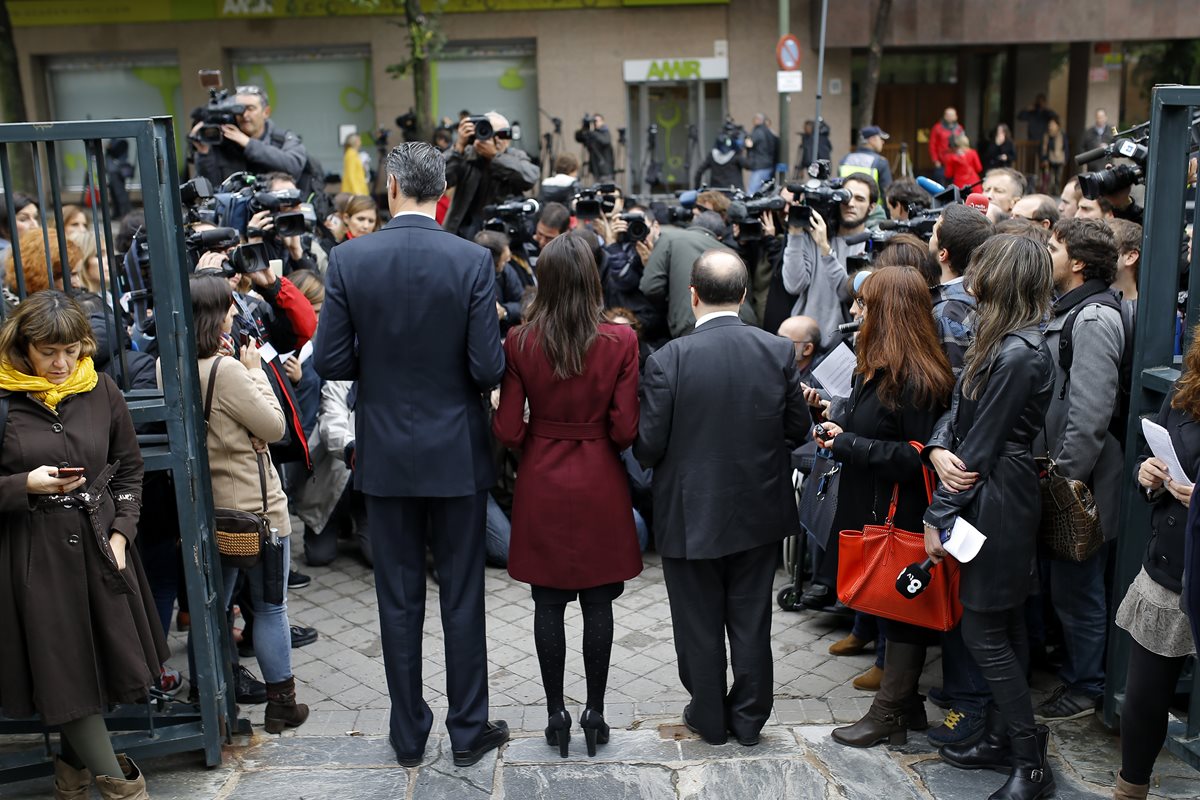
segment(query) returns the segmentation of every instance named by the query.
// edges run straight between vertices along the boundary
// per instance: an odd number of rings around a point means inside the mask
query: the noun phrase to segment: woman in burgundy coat
[[[582,609],[587,702],[580,720],[590,756],[610,732],[602,716],[613,634],[612,601],[623,592],[623,582],[636,576],[642,568],[626,474],[618,454],[633,443],[638,427],[638,342],[632,328],[604,321],[601,282],[591,249],[582,236],[564,235],[549,243],[538,260],[539,289],[524,326],[514,330],[505,341],[507,367],[492,430],[506,447],[523,450],[515,490],[508,570],[514,578],[531,584],[535,608],[534,634],[548,707],[547,741],[567,757],[571,720],[562,697],[565,656],[564,612],[567,603],[578,598]]]

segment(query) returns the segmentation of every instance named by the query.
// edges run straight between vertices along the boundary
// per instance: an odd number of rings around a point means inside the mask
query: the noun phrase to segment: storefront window
[[[177,154],[181,155],[186,130],[180,127],[187,120],[183,110],[180,69],[171,57],[145,56],[136,61],[106,60],[64,57],[51,60],[47,65],[47,77],[52,116],[56,121],[122,119],[169,115],[175,118]],[[64,142],[59,146],[61,179],[64,188],[79,189],[85,184],[85,150],[80,142]],[[135,146],[130,141],[129,161],[137,165]],[[139,184],[136,171],[130,183]]]
[[[366,152],[374,139],[369,135],[376,125],[370,59],[364,51],[319,51],[303,58],[296,58],[294,50],[284,53],[236,53],[233,58],[235,81],[225,83],[233,86],[256,85],[266,93],[271,105],[271,119],[276,127],[291,130],[301,137],[310,156],[316,158],[329,173],[341,173],[342,144],[339,138],[339,126],[354,125],[362,135]]]

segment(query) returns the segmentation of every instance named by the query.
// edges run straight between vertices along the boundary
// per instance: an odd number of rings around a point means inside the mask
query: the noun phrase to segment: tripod
[[[655,122],[647,128],[647,147],[642,159],[641,176],[642,176],[643,192],[647,194],[651,192],[652,187],[661,183],[662,164],[657,160],[657,142],[658,126]]]

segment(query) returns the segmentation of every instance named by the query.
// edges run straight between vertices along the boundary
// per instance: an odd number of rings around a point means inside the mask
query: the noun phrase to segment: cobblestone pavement
[[[648,554],[645,571],[616,602],[614,646],[605,715],[613,728],[612,742],[588,760],[577,728],[570,759],[562,760],[540,735],[546,718],[532,634],[532,606],[527,587],[514,581],[502,570],[487,568],[486,585],[492,717],[508,721],[514,741],[470,770],[452,767],[444,734],[444,666],[436,584],[429,583],[424,659],[425,694],[437,718],[424,765],[410,771],[397,766],[386,739],[389,704],[381,655],[372,573],[347,550],[330,568],[301,568],[313,577],[312,585],[289,595],[290,621],[318,628],[321,639],[292,653],[298,696],[313,709],[308,723],[278,738],[262,732],[263,706],[245,708],[256,730],[227,748],[223,766],[207,771],[194,755],[151,760],[144,764],[154,799],[344,798],[615,798],[846,798],[984,798],[1004,780],[994,773],[966,773],[944,766],[922,734],[913,734],[908,745],[860,750],[838,746],[827,735],[833,725],[855,721],[867,710],[872,696],[851,688],[850,680],[871,666],[873,655],[834,659],[826,651],[845,631],[826,615],[774,611],[772,640],[776,658],[776,706],[760,747],[708,746],[683,730],[679,716],[686,699],[677,677],[667,597],[659,558]],[[1118,741],[1093,718],[1055,726],[1053,749],[1061,799],[1110,797],[1114,770],[1119,761]],[[1200,775],[1164,752],[1159,762],[1154,797],[1200,797]],[[582,659],[576,651],[568,656],[565,688],[571,713],[576,720],[585,694]],[[0,787],[0,798],[48,797],[46,780]],[[577,651],[582,632],[578,608],[572,604],[567,615],[568,648]],[[932,649],[922,688],[940,684],[940,656]],[[174,665],[183,668],[183,637],[173,633]],[[929,705],[930,719],[940,721],[941,711]],[[780,571],[775,588],[787,580]]]

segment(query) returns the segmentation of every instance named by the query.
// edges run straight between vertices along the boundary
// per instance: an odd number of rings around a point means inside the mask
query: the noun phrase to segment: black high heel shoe
[[[545,730],[545,734],[548,744],[553,747],[557,745],[561,758],[567,758],[569,754],[569,745],[571,722],[570,715],[564,708],[549,716],[548,725]]]
[[[586,708],[580,718],[580,725],[584,733],[589,757],[595,757],[597,744],[608,744],[610,735],[610,728],[600,713],[590,708]]]

